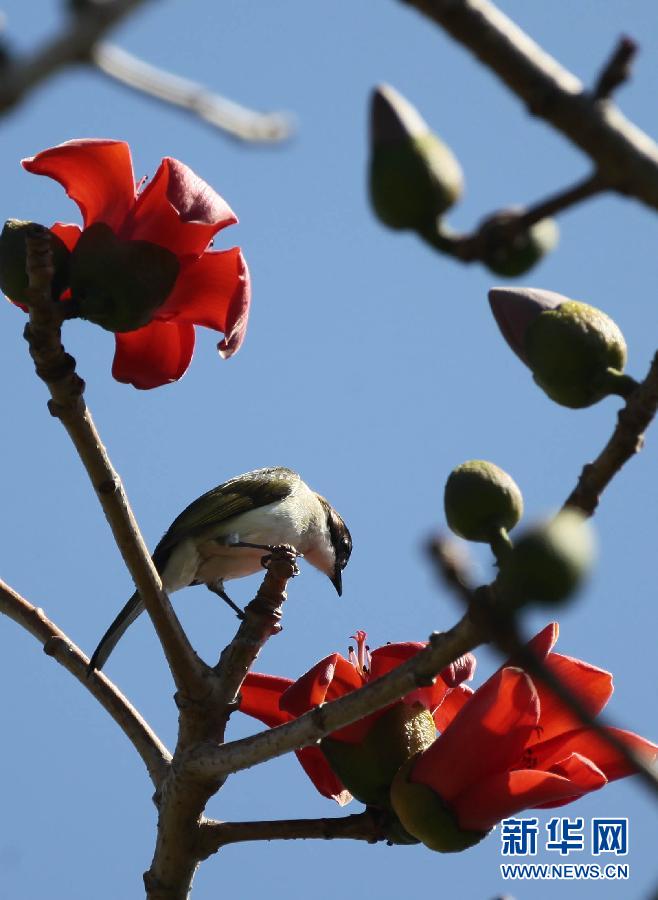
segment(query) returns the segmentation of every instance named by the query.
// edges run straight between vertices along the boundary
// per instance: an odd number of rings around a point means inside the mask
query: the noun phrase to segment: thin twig
[[[184,109],[234,138],[249,142],[272,143],[287,140],[292,135],[292,123],[289,117],[282,113],[258,113],[211,91],[207,87],[151,65],[122,49],[106,42],[100,42],[91,51],[91,60],[99,71],[114,81],[168,104]]]
[[[468,49],[524,102],[531,113],[547,121],[590,157],[597,172],[609,188],[634,197],[653,209],[658,209],[658,145],[645,133],[625,118],[614,104],[598,102],[573,74],[564,68],[488,0],[402,0],[434,21]]]
[[[240,688],[246,676],[268,638],[281,630],[282,607],[286,597],[285,589],[288,581],[298,572],[296,565],[296,554],[293,548],[278,547],[272,554],[267,566],[268,572],[255,597],[244,610],[244,617],[234,638],[223,651],[215,670],[217,680],[214,686],[214,703],[225,708],[226,718],[235,707]],[[217,739],[224,739],[222,733]]]
[[[439,220],[434,228],[421,231],[420,235],[427,243],[465,263],[478,261],[487,262],[496,246],[510,245],[516,238],[525,234],[531,226],[544,219],[551,217],[609,189],[604,181],[595,173],[531,206],[500,210],[484,218],[474,232],[460,233],[451,230],[444,220]]]
[[[629,397],[624,407],[620,410],[616,427],[609,441],[594,461],[585,465],[576,486],[563,505],[577,508],[591,516],[597,508],[602,492],[627,461],[642,448],[645,431],[652,421],[658,409],[658,353],[655,354],[646,377]]]
[[[598,101],[608,99],[618,87],[630,78],[632,64],[638,49],[636,42],[627,36],[622,36],[609,59],[604,66],[594,87],[592,93],[593,98]]]
[[[171,754],[139,713],[119,690],[104,674],[96,673],[88,679],[87,670],[88,659],[63,631],[47,618],[42,610],[32,605],[0,579],[0,611],[26,630],[42,644],[47,655],[52,657],[77,679],[79,683],[93,695],[114,720],[131,742],[142,759],[156,788],[161,784],[169,769]]]
[[[378,817],[372,811],[367,811],[340,818],[296,819],[244,822],[220,822],[212,820],[204,820],[201,825],[199,851],[201,859],[205,859],[226,845],[240,842],[301,839],[321,839],[325,840],[344,839],[359,840],[374,843],[384,838]]]
[[[181,764],[192,777],[220,778],[316,742],[328,734],[353,722],[395,701],[419,687],[432,682],[438,673],[460,656],[472,650],[482,642],[483,634],[467,613],[449,632],[431,634],[428,646],[415,656],[387,674],[340,698],[316,708],[291,722],[222,746],[207,744],[191,751]]]
[[[48,405],[51,413],[62,422],[73,443],[94,488],[122,556],[148,611],[166,655],[178,690],[193,696],[205,693],[205,670],[190,644],[168,599],[140,532],[121,482],[102,443],[83,398],[84,383],[75,372],[75,359],[65,352],[61,342],[61,304],[52,301],[51,292],[53,270],[50,231],[36,225],[26,241],[30,320],[24,332],[37,373],[47,386],[52,398]]]

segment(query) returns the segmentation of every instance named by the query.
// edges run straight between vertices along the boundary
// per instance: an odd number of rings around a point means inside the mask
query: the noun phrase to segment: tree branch
[[[156,788],[161,784],[169,769],[171,754],[130,702],[106,676],[100,673],[94,673],[93,677],[87,678],[87,665],[89,660],[61,629],[48,619],[42,610],[35,607],[0,579],[0,611],[26,630],[42,644],[46,654],[52,657],[77,679],[79,683],[93,695],[114,720],[131,742],[142,759]]]
[[[531,226],[607,190],[606,183],[595,173],[529,207],[501,209],[486,217],[473,232],[463,233],[454,232],[443,219],[438,219],[434,227],[417,232],[429,245],[465,263],[481,261],[486,264],[494,248],[498,245],[509,246],[517,236],[526,233]]]
[[[95,44],[91,52],[91,60],[98,70],[112,80],[148,96],[185,110],[236,139],[250,142],[271,143],[284,141],[291,136],[292,122],[282,113],[258,113],[217,94],[200,84],[151,65],[122,49],[106,42]]]
[[[397,700],[420,686],[430,683],[440,671],[460,656],[476,647],[483,639],[483,634],[467,613],[449,632],[431,634],[428,646],[415,656],[384,676],[334,701],[324,704],[290,722],[246,738],[221,746],[206,744],[192,750],[181,762],[191,778],[224,778],[229,773],[239,771],[316,742],[330,733],[351,723]]]
[[[125,16],[142,4],[145,0],[104,0],[104,2],[91,3],[68,21],[59,34],[51,38],[32,54],[18,59],[9,58],[3,68],[0,83],[0,113],[7,111],[23,100],[28,93],[55,73],[70,65],[87,61],[92,47],[114,26]]]
[[[158,834],[152,864],[144,877],[149,900],[180,900],[187,897],[199,860],[199,826],[207,801],[221,786],[226,774],[190,774],[182,763],[190,749],[209,741],[215,747],[223,741],[226,723],[236,704],[236,698],[244,677],[268,638],[279,631],[287,581],[296,571],[296,555],[292,548],[281,546],[273,549],[264,580],[254,599],[247,607],[236,636],[224,651],[217,666],[209,672],[207,696],[192,703],[179,704],[181,711],[178,743],[170,772],[160,791]]]
[[[251,841],[289,840],[294,839],[321,839],[325,840],[342,839],[362,840],[372,844],[384,838],[377,816],[368,810],[361,813],[339,818],[293,819],[270,821],[236,822],[220,822],[212,820],[204,820],[201,824],[199,847],[200,859],[205,859],[228,844]]]
[[[632,393],[619,413],[616,427],[609,441],[594,461],[585,465],[578,480],[577,485],[565,502],[564,506],[576,507],[591,517],[597,507],[601,496],[606,487],[627,461],[642,448],[645,431],[652,421],[658,409],[658,352],[653,359],[647,376]]]
[[[37,373],[47,386],[52,398],[48,405],[52,415],[60,419],[70,437],[91,481],[125,563],[145,604],[164,650],[178,690],[193,696],[206,693],[204,666],[193,650],[167,597],[140,532],[121,482],[102,443],[83,398],[84,383],[75,372],[75,359],[65,352],[61,342],[61,325],[65,304],[51,300],[51,285],[53,270],[50,231],[36,225],[26,241],[30,320],[24,332]]]
[[[637,44],[631,38],[623,36],[619,41],[612,55],[603,68],[592,91],[592,95],[595,100],[599,101],[608,99],[618,87],[630,78],[631,66],[638,49]]]
[[[631,196],[654,209],[658,209],[658,144],[625,117],[612,102],[601,102],[583,88],[579,80],[548,54],[488,0],[403,0],[446,30],[454,39],[461,43],[506,84],[526,105],[530,113],[547,121],[591,158],[598,174],[607,187]]]

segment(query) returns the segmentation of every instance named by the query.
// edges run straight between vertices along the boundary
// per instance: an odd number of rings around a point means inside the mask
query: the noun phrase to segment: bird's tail
[[[93,654],[88,665],[87,671],[89,675],[94,669],[101,670],[112,651],[129,626],[133,623],[143,610],[144,605],[139,593],[135,592],[128,601],[107,630]]]

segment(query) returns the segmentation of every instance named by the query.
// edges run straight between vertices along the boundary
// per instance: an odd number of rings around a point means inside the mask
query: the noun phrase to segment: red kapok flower
[[[229,357],[239,349],[245,334],[250,300],[249,272],[239,248],[216,252],[207,251],[214,234],[238,220],[224,200],[189,168],[174,158],[164,158],[152,180],[143,188],[135,183],[129,145],[121,140],[76,140],[48,149],[21,163],[29,172],[54,178],[81,209],[84,231],[74,225],[55,224],[51,229],[72,252],[91,228],[101,239],[100,255],[93,259],[102,268],[105,247],[111,256],[105,263],[107,277],[111,279],[114,260],[120,258],[123,262],[136,246],[158,248],[172,255],[173,277],[156,309],[148,311],[148,324],[108,327],[115,332],[116,349],[112,372],[115,379],[146,390],[181,378],[192,360],[196,324],[222,332],[225,338],[218,345],[220,356]],[[136,272],[137,284],[131,284],[131,293],[138,293],[142,285]],[[143,278],[145,291],[150,287],[150,275]]]
[[[363,803],[379,802],[383,781],[387,795],[390,780],[399,766],[410,754],[400,745],[398,732],[403,731],[407,739],[425,741],[425,745],[435,738],[437,721],[443,726],[469,698],[471,690],[460,683],[472,677],[476,659],[468,653],[441,672],[432,685],[415,690],[401,700],[333,733],[323,740],[321,747],[307,747],[297,752],[298,759],[320,793],[344,805],[352,798],[345,784],[346,774],[350,789]],[[366,632],[360,630],[353,636],[357,643],[357,652],[350,648],[349,660],[336,652],[327,656],[296,681],[249,672],[242,686],[240,710],[272,727],[293,720],[319,705],[343,696],[384,675],[421,651],[426,645],[422,643],[391,643],[370,652],[366,645]],[[357,755],[364,746],[367,759],[352,756],[351,747]],[[421,714],[429,717],[430,737]],[[402,752],[404,758],[394,762]]]
[[[463,849],[477,842],[499,821],[524,809],[561,806],[618,778],[633,774],[630,765],[595,732],[584,726],[540,681],[534,682],[523,670],[507,663],[473,694],[430,748],[408,763],[397,776],[391,792],[392,805],[405,828],[433,849],[445,852]],[[550,624],[529,643],[531,648],[586,706],[592,715],[598,714],[608,702],[613,690],[611,674],[577,659],[550,652],[558,636],[558,625]],[[629,747],[653,760],[658,753],[658,746],[630,732],[610,728]]]

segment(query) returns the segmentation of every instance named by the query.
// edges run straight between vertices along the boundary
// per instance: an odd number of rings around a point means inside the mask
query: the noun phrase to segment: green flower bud
[[[179,272],[180,264],[175,254],[163,247],[146,241],[123,241],[116,237],[111,228],[103,223],[96,223],[82,232],[71,258],[71,287],[73,300],[79,304],[80,316],[112,332],[130,332],[148,324],[156,310],[163,304],[173,287]]]
[[[447,480],[444,493],[444,505],[447,522],[453,532],[467,540],[479,542],[490,542],[501,529],[509,531],[517,524],[523,513],[522,493],[510,475],[493,463],[481,460],[472,460],[464,463],[453,470]]]
[[[535,381],[551,399],[560,404],[572,408],[580,408],[592,405],[611,393],[618,393],[618,381],[626,363],[627,351],[624,337],[614,321],[601,311],[584,303],[566,299],[557,309],[543,311],[527,329],[525,340],[525,352]]]
[[[462,851],[477,844],[486,836],[487,832],[467,831],[460,828],[454,815],[446,806],[436,792],[428,785],[412,783],[409,779],[414,760],[413,759],[401,767],[393,781],[390,792],[391,804],[405,830],[414,836],[432,850],[445,853]]]
[[[5,224],[0,237],[0,289],[10,300],[28,307],[28,279],[26,271],[26,237],[35,222],[10,219]],[[57,301],[69,284],[70,252],[61,239],[51,232],[51,243],[54,272],[52,283],[52,299]]]
[[[418,112],[406,99],[390,86],[383,85],[374,90],[371,106],[370,196],[376,214],[383,223],[394,229],[422,230],[434,226],[436,219],[454,204],[461,196],[463,189],[463,177],[460,165],[451,151],[429,128]]]
[[[546,255],[554,249],[558,242],[559,234],[557,223],[551,218],[543,219],[511,237],[506,237],[505,232],[501,227],[518,215],[513,211],[496,214],[484,227],[485,233],[485,245],[481,260],[494,273],[510,277],[518,276],[530,270]]]
[[[516,542],[511,552],[503,561],[495,584],[505,598],[516,604],[528,602],[547,603],[560,603],[566,601],[580,585],[592,566],[595,550],[593,533],[585,517],[580,511],[568,508],[561,511],[552,519],[539,524],[525,532]]]
[[[430,712],[419,703],[411,704],[401,702],[394,705],[378,718],[366,737],[361,743],[355,744],[331,738],[322,739],[320,746],[331,767],[354,797],[367,805],[381,807],[388,807],[390,785],[399,767],[412,756],[431,745],[436,737],[436,728]]]

